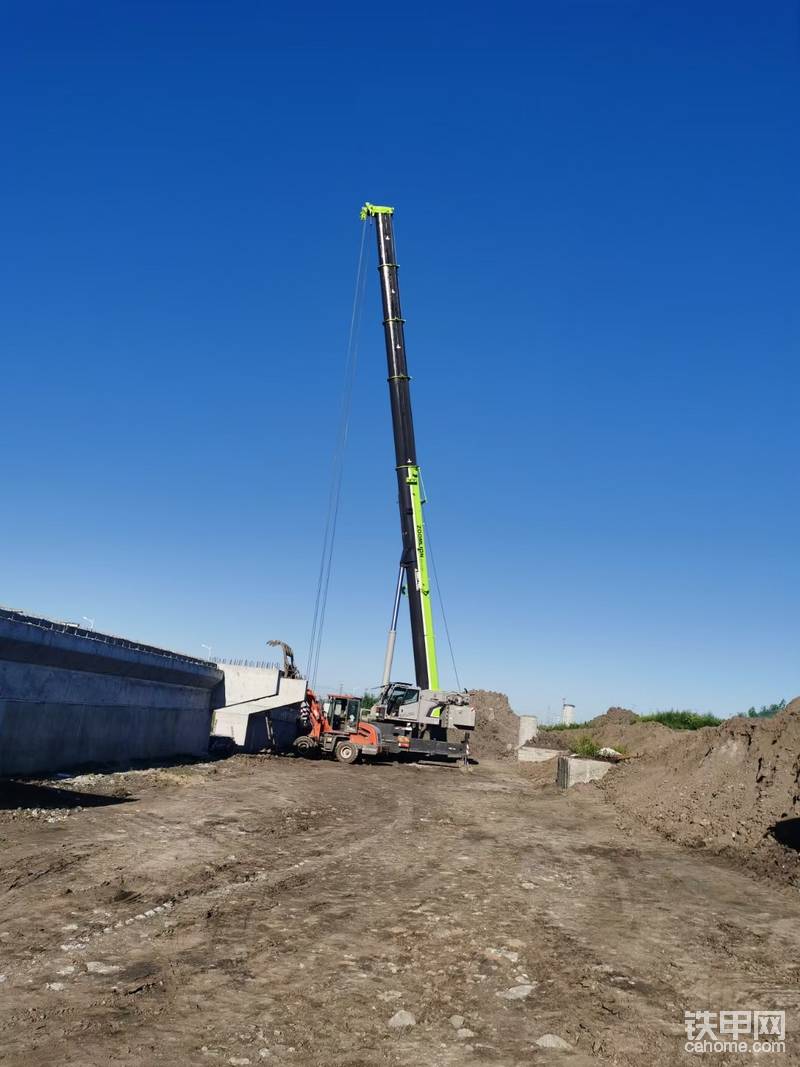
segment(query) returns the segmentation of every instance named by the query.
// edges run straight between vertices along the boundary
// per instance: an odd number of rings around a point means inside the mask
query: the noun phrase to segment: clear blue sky
[[[365,199],[394,205],[419,445],[435,548],[463,683],[508,691],[518,711],[553,713],[566,695],[584,718],[616,702],[642,710],[679,705],[726,714],[798,692],[798,315],[800,35],[796,3],[551,3],[463,8],[297,7],[241,2],[6,3],[0,17],[3,151],[0,346],[4,363],[2,602],[195,652],[260,657],[271,636],[307,648],[359,237],[358,208]],[[321,669],[323,683],[361,686],[378,682],[399,545],[377,277],[371,265],[338,544]],[[395,673],[411,673],[406,632]]]

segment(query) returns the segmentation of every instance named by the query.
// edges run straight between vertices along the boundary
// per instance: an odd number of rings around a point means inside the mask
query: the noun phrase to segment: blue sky
[[[187,650],[261,659],[266,638],[282,637],[306,655],[364,200],[394,205],[418,439],[436,556],[463,684],[508,691],[517,710],[553,714],[567,696],[582,719],[616,703],[644,710],[675,706],[730,713],[798,692],[797,410],[798,398],[798,12],[795,3],[537,3],[488,9],[304,7],[301,14],[258,3],[6,3],[0,44],[3,136],[0,349],[5,377],[1,602]],[[378,683],[399,543],[378,289],[371,263],[320,680],[353,688]],[[395,674],[410,676],[409,642],[403,630]]]

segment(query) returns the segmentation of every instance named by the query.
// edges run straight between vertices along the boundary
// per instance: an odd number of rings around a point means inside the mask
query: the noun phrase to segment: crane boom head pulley
[[[361,220],[365,221],[369,218],[380,214],[393,215],[395,210],[394,207],[373,205],[369,203],[365,203],[361,210],[360,215]]]

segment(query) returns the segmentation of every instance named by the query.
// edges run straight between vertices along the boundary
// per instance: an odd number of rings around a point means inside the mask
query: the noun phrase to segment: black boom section
[[[415,533],[410,486],[407,479],[408,466],[417,466],[416,450],[404,332],[399,293],[398,271],[391,211],[381,211],[374,214],[381,288],[389,390],[394,438],[401,528],[403,545],[401,563],[404,570],[408,594],[416,683],[422,689],[428,688],[429,682],[421,598],[416,593],[416,562]]]

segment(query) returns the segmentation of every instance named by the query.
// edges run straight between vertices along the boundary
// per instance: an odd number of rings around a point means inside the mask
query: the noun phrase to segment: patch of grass
[[[649,715],[639,716],[633,721],[642,723],[657,722],[675,730],[694,730],[710,726],[718,726],[724,721],[711,714],[702,714],[689,710],[670,709],[663,711],[658,711]],[[540,725],[539,732],[586,730],[591,728],[587,722],[565,725],[560,723]],[[775,705],[778,711],[780,706]]]
[[[579,756],[588,757],[596,757],[599,753],[601,746],[587,736],[583,736],[575,739],[575,741],[570,743],[569,747],[572,753]]]
[[[656,722],[676,730],[696,730],[701,728],[719,726],[724,721],[710,714],[701,714],[688,710],[680,710],[672,709],[667,711],[660,711],[653,714],[640,717],[639,722]]]

